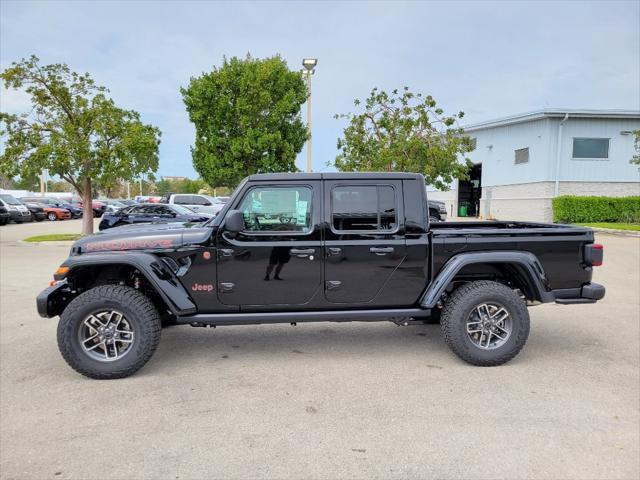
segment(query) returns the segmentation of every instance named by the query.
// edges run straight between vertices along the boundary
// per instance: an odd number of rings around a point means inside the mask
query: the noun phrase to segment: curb
[[[594,232],[610,234],[620,236],[640,238],[640,231],[625,230],[609,229],[597,227],[586,227],[593,230]]]

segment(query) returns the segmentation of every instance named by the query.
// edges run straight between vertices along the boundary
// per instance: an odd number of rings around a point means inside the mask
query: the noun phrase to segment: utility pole
[[[311,124],[312,126],[311,117],[312,112],[311,89],[311,76],[315,71],[315,67],[317,64],[317,59],[313,58],[306,58],[301,62],[306,71],[307,88],[308,92],[307,103],[307,129],[308,133],[307,146],[307,161],[306,172],[311,173],[313,169],[312,156],[312,143]]]

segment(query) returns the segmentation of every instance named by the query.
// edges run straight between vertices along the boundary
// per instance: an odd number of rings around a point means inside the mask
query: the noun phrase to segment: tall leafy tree
[[[466,178],[471,162],[463,155],[473,150],[471,140],[456,123],[464,116],[463,112],[447,116],[431,96],[412,93],[406,86],[402,91],[394,90],[390,93],[374,88],[364,103],[356,99],[353,104],[360,112],[339,115],[335,118],[346,118],[349,122],[337,144],[340,151],[335,161],[335,167],[342,171],[401,171],[422,173],[428,183],[444,190],[454,178]]]
[[[301,73],[289,70],[285,61],[279,56],[263,59],[256,59],[248,55],[243,59],[233,57],[229,59],[225,58],[222,66],[191,80],[188,87],[180,90],[190,118],[196,129],[195,147],[191,149],[195,171],[211,186],[235,186],[245,176],[255,173],[296,171],[295,158],[302,148],[307,137],[307,132],[300,115],[300,107],[306,100],[307,92]]]
[[[83,199],[84,211],[82,233],[93,233],[92,185],[110,185],[117,179],[129,180],[141,174],[147,174],[157,170],[160,131],[155,127],[143,123],[137,112],[120,108],[106,95],[107,89],[96,85],[89,75],[72,72],[66,64],[41,65],[37,57],[33,56],[14,63],[0,74],[5,88],[25,91],[31,98],[31,110],[21,114],[0,113],[0,134],[3,138],[4,149],[0,155],[0,173],[10,176],[19,175],[26,178],[39,174],[44,169],[68,182]]]

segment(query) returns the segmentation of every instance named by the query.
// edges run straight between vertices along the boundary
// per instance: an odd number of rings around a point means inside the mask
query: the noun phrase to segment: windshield
[[[174,204],[173,206],[173,210],[179,214],[187,215],[192,214],[194,214],[194,211],[186,207],[179,205]]]
[[[10,205],[21,205],[21,203],[17,199],[10,195],[6,194],[0,194],[0,199],[1,199],[6,203]]]

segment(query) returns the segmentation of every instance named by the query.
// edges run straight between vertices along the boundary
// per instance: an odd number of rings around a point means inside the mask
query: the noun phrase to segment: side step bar
[[[258,324],[281,323],[314,322],[330,321],[335,322],[362,321],[377,321],[392,320],[398,317],[429,317],[431,313],[430,309],[411,308],[409,309],[356,310],[310,311],[249,313],[234,313],[200,314],[176,317],[176,323],[181,325],[188,324],[195,326],[213,325],[211,326]]]

